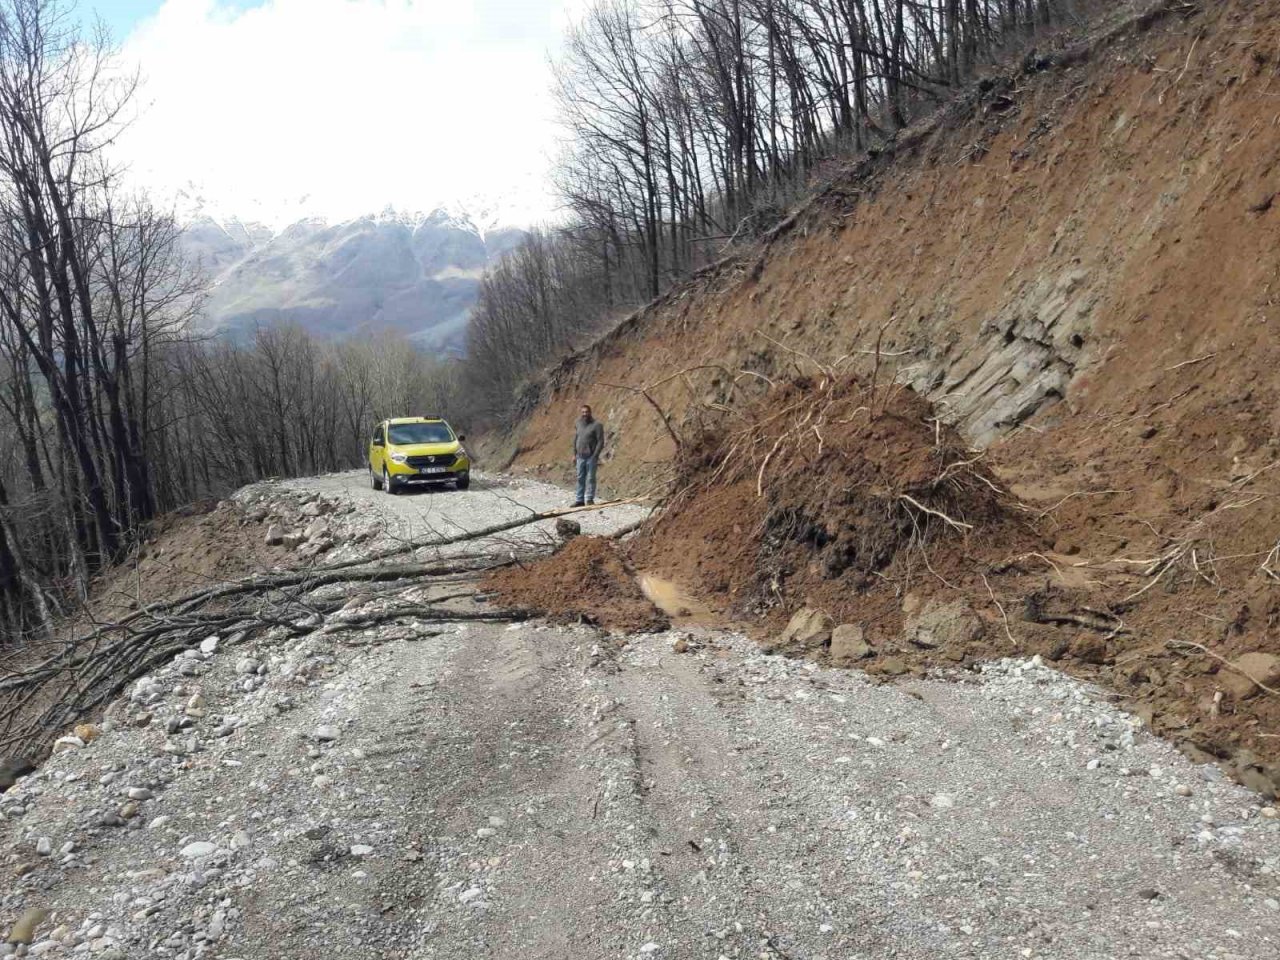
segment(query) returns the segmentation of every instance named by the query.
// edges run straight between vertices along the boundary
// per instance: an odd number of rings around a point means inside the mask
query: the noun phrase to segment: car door
[[[381,423],[376,427],[370,444],[369,457],[370,467],[373,473],[380,474],[384,466],[385,450],[385,423]]]

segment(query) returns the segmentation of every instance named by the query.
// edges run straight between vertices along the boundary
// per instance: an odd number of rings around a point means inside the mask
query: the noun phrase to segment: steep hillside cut
[[[1032,54],[1007,76],[993,77],[882,152],[847,166],[762,246],[733,257],[619,325],[596,345],[559,366],[516,438],[515,467],[545,474],[567,470],[567,430],[580,403],[590,402],[608,423],[610,456],[601,479],[614,493],[652,490],[711,432],[737,430],[744,412],[775,386],[834,373],[911,388],[933,406],[919,417],[951,423],[1013,500],[1029,538],[999,563],[986,556],[963,585],[937,573],[892,585],[893,615],[867,614],[871,644],[920,653],[893,639],[924,594],[957,596],[977,610],[988,634],[1122,689],[1161,728],[1206,755],[1237,756],[1241,775],[1280,783],[1280,646],[1275,639],[1280,521],[1280,350],[1274,330],[1280,317],[1280,23],[1271,2],[1161,3],[1137,12],[1125,3],[1087,38],[1049,54]],[[802,576],[764,619],[772,627],[824,595]],[[667,573],[696,579],[696,559],[668,565]],[[744,512],[737,532],[744,538],[764,536]],[[648,549],[657,564],[674,555],[659,544]]]

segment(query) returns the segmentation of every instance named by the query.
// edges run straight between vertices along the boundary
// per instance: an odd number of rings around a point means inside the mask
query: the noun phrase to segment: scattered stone
[[[1069,652],[1071,656],[1085,663],[1098,665],[1106,663],[1109,657],[1109,649],[1106,640],[1094,634],[1080,634],[1070,643]]]
[[[1244,654],[1231,662],[1232,669],[1222,669],[1218,675],[1219,685],[1236,700],[1248,699],[1262,692],[1261,685],[1273,688],[1280,686],[1280,656],[1258,652]]]
[[[246,657],[238,661],[235,668],[235,672],[239,675],[244,676],[249,676],[257,674],[262,664],[258,659],[251,657]]]
[[[556,520],[555,530],[558,537],[563,541],[568,541],[582,534],[582,530],[581,525],[578,521],[563,517]]]
[[[359,857],[364,857],[373,853],[374,849],[371,845],[357,844],[350,847],[350,852],[352,856]]]
[[[946,603],[928,601],[913,615],[908,616],[904,625],[904,635],[908,642],[923,649],[934,649],[942,647],[958,647],[963,649],[982,639],[986,631],[985,625],[966,601],[957,599]]]
[[[830,653],[832,663],[836,665],[846,665],[871,656],[874,652],[865,639],[865,632],[862,626],[854,624],[841,624],[832,630]]]
[[[1159,891],[1151,888],[1147,888],[1138,891],[1138,897],[1142,899],[1152,901],[1158,899],[1161,895]]]
[[[207,841],[198,841],[189,844],[180,851],[180,855],[185,859],[194,860],[205,858],[210,856],[217,852],[218,849],[216,845]]]
[[[40,837],[37,841],[35,850],[38,855],[43,856],[49,856],[52,852],[52,843],[49,837]]]
[[[87,743],[77,736],[67,735],[58,738],[55,742],[53,749],[55,753],[62,752],[70,750],[83,748]]]
[[[830,641],[835,624],[829,615],[813,608],[803,608],[793,616],[780,636],[766,647],[770,653],[782,650],[815,650],[827,645]]]
[[[281,528],[278,524],[273,523],[269,525],[265,535],[264,542],[269,546],[274,546],[281,545],[284,539],[284,534]]]
[[[215,634],[203,640],[200,645],[201,652],[207,655],[212,655],[216,653],[219,647],[219,639]]]
[[[908,672],[908,667],[905,661],[898,657],[891,656],[882,659],[874,665],[876,673],[888,676],[900,676]]]
[[[1188,797],[1192,795],[1192,791],[1190,787],[1184,784],[1178,784],[1175,788],[1175,795],[1183,797]]]
[[[128,799],[138,801],[143,801],[151,799],[153,795],[152,791],[147,788],[138,787],[128,788],[127,795]]]
[[[49,917],[49,911],[42,908],[31,907],[25,911],[11,929],[5,941],[14,945],[29,945],[33,943],[37,928]]]
[[[75,726],[74,732],[77,737],[87,745],[97,739],[101,735],[102,731],[98,726],[91,724],[80,724]]]
[[[465,904],[470,903],[477,900],[483,896],[483,890],[477,887],[471,887],[459,895],[459,901]]]
[[[316,730],[313,737],[319,742],[334,742],[340,739],[341,733],[338,727],[334,725],[321,725]]]

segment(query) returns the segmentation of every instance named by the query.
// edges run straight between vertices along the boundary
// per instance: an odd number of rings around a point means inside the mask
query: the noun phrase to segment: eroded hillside
[[[1242,774],[1275,778],[1280,697],[1265,664],[1277,662],[1274,548],[1280,535],[1276,345],[1280,169],[1280,30],[1274,4],[1242,1],[1217,4],[1162,3],[1139,15],[1128,9],[1075,45],[1027,60],[898,138],[892,149],[849,165],[763,247],[735,256],[626,321],[591,349],[562,363],[516,437],[515,467],[549,475],[567,471],[567,428],[581,402],[592,403],[608,424],[611,454],[601,473],[613,491],[640,493],[671,477],[677,442],[690,449],[711,433],[735,430],[742,411],[779,381],[849,373],[862,384],[895,382],[915,389],[977,449],[1018,510],[1032,542],[997,564],[985,556],[976,587],[932,576],[886,588],[899,604],[865,624],[874,644],[893,649],[905,619],[904,596],[960,593],[979,611],[988,634],[1059,659],[1082,675],[1100,676],[1139,704],[1156,726],[1211,754],[1239,756]],[[777,625],[814,598],[806,577],[782,584],[764,622]],[[733,613],[729,591],[699,580],[694,542],[667,569]],[[759,518],[744,511],[736,535],[760,538]],[[1245,655],[1263,656],[1261,674],[1235,669]],[[1043,623],[1044,598],[1069,617]],[[1081,609],[1107,612],[1091,628]]]

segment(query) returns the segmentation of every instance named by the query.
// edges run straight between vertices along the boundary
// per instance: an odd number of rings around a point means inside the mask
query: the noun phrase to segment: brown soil
[[[1197,6],[1176,4],[1042,66],[1013,71],[900,137],[877,157],[849,162],[779,236],[672,292],[551,373],[544,400],[513,439],[515,468],[552,476],[566,472],[564,436],[579,404],[592,403],[606,423],[609,441],[600,477],[612,492],[641,492],[677,474],[714,410],[731,410],[724,432],[775,383],[829,366],[912,385],[985,456],[989,478],[1012,496],[967,534],[933,527],[929,551],[896,549],[881,570],[866,561],[901,541],[900,514],[870,536],[840,497],[832,461],[805,463],[820,503],[776,473],[759,497],[751,471],[725,476],[674,508],[636,558],[732,613],[760,618],[769,633],[806,602],[867,625],[869,639],[920,665],[946,651],[920,651],[900,631],[935,594],[959,597],[984,619],[982,638],[967,642],[965,656],[1042,652],[1079,676],[1104,682],[1163,732],[1208,755],[1236,758],[1238,772],[1280,783],[1280,697],[1255,690],[1241,698],[1223,662],[1252,651],[1280,655],[1280,466],[1280,342],[1273,331],[1280,318],[1280,139],[1274,136],[1280,79],[1280,26],[1271,3],[1230,0]],[[794,538],[758,562],[771,511],[803,503],[807,518],[852,546],[857,561],[834,578],[823,572],[830,546],[807,553]],[[644,386],[684,439],[682,456],[645,397],[604,384]],[[868,479],[859,465],[843,488]]]
[[[882,385],[876,395],[850,377],[789,380],[727,422],[707,427],[681,458],[681,473],[670,505],[631,548],[632,559],[641,569],[657,569],[713,598],[726,614],[778,626],[799,606],[817,606],[840,621],[864,620],[883,642],[900,630],[899,597],[921,577],[961,584],[977,578],[982,567],[1012,552],[1036,549],[1038,544],[978,457],[961,443],[954,430],[934,420],[929,405],[910,391]]]
[[[218,583],[281,566],[294,565],[293,550],[280,546],[267,546],[264,541],[266,523],[251,519],[242,508],[231,501],[209,501],[164,516],[152,522],[141,545],[121,564],[107,572],[94,584],[95,608],[98,615],[113,618],[154,600],[173,598]]]
[[[666,629],[670,621],[642,593],[614,541],[604,538],[579,536],[569,541],[550,556],[523,566],[499,571],[487,577],[483,585],[509,608],[537,613],[561,622],[586,622],[613,629],[634,632]]]
[[[828,659],[830,638],[818,645],[780,642],[779,631],[796,610],[811,608],[861,629],[872,650],[864,666],[875,672],[897,662],[915,671],[1008,655],[1040,655],[1076,674],[1120,690],[1135,711],[1197,756],[1231,758],[1235,773],[1265,792],[1280,784],[1280,746],[1270,734],[1280,728],[1280,699],[1246,683],[1222,662],[1250,651],[1276,651],[1274,626],[1280,611],[1271,573],[1258,569],[1280,527],[1280,491],[1266,468],[1210,493],[1164,503],[1158,516],[1126,492],[1103,495],[1102,509],[1089,497],[1055,493],[1049,507],[1020,499],[1000,478],[1016,472],[1002,449],[998,469],[970,450],[910,390],[896,390],[884,401],[873,402],[866,389],[851,381],[805,378],[782,384],[765,398],[700,436],[686,451],[670,504],[628,550],[634,565],[666,575],[729,617],[748,621],[774,649]],[[1079,544],[1107,544],[1116,554],[1103,557],[1081,554]],[[1191,623],[1207,651],[1184,643]],[[1042,501],[1046,491],[1015,484]],[[1170,533],[1156,535],[1153,520],[1164,522]]]

